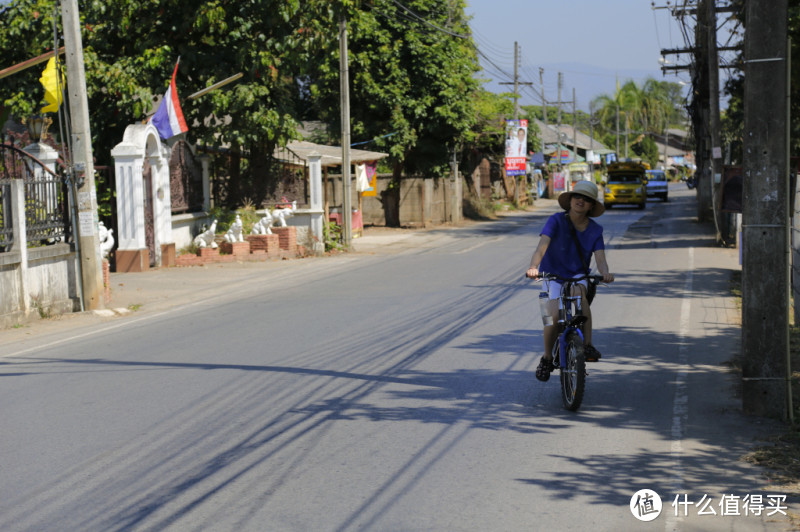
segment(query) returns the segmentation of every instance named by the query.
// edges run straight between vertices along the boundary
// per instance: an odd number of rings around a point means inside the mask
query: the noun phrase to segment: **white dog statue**
[[[294,215],[297,209],[297,202],[296,200],[292,202],[292,208],[283,208],[277,209],[277,208],[272,211],[273,223],[278,225],[281,227],[287,227],[286,219]]]
[[[240,215],[237,214],[234,222],[224,236],[225,241],[229,243],[240,242],[244,242],[243,235],[243,224]]]
[[[251,234],[272,234],[271,228],[273,221],[272,214],[267,210],[264,217],[262,217],[259,221],[255,223],[251,231]]]
[[[107,259],[110,252],[113,248],[115,241],[113,235],[113,229],[107,229],[102,221],[99,222],[99,236],[101,256]]]
[[[218,246],[215,241],[215,233],[217,222],[216,218],[212,223],[211,227],[207,230],[202,232],[198,235],[197,235],[193,241],[194,245],[200,248],[204,248],[209,247],[213,249],[217,248]]]

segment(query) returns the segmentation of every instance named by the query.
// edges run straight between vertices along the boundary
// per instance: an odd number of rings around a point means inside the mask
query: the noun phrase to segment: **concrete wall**
[[[21,180],[14,180],[11,189],[11,206],[14,225],[14,243],[11,250],[0,254],[0,327],[9,327],[31,318],[51,316],[80,310],[80,299],[77,255],[70,244],[62,244],[27,249],[24,209],[24,194]]]
[[[425,226],[457,222],[463,220],[463,179],[408,177],[401,179],[399,194],[399,218],[401,226]],[[377,179],[377,195],[361,197],[364,225],[386,225],[386,204],[382,198],[389,187],[392,176],[388,174],[378,174]],[[343,193],[341,179],[339,175],[329,175],[326,184],[328,207],[341,209]],[[355,210],[359,206],[358,193],[353,186],[351,204]]]

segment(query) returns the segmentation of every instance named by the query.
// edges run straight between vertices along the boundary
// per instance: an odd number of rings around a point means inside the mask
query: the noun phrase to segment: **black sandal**
[[[593,346],[593,345],[589,344],[584,346],[584,350],[585,360],[588,362],[597,362],[602,356],[600,352]]]
[[[541,381],[545,382],[549,380],[551,372],[556,368],[551,361],[546,359],[542,357],[538,366],[535,373],[536,378]]]

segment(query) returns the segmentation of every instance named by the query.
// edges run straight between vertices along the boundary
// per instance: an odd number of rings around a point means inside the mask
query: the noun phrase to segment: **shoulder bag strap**
[[[589,268],[584,257],[584,252],[582,247],[577,236],[576,230],[569,216],[569,212],[565,213],[565,214],[569,228],[570,228],[571,234],[579,252],[579,256],[584,269],[587,275],[589,274]]]

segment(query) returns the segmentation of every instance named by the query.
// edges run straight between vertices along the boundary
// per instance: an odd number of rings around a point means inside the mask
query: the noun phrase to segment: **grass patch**
[[[465,218],[474,220],[483,221],[493,220],[496,219],[495,213],[498,209],[495,203],[489,199],[469,197],[463,204],[463,214]]]

